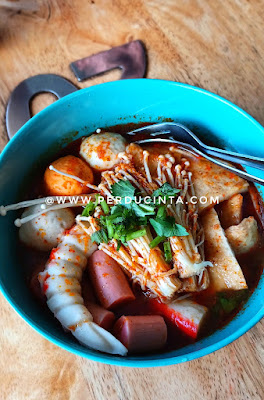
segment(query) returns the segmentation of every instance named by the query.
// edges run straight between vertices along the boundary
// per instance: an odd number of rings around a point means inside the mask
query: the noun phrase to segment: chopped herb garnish
[[[113,184],[111,188],[111,194],[119,200],[120,204],[113,207],[124,207],[130,210],[132,210],[137,217],[144,217],[147,215],[155,215],[155,205],[153,205],[151,197],[147,205],[144,201],[144,197],[139,204],[135,201],[135,194],[136,190],[132,184],[127,180],[122,180]]]
[[[127,241],[135,239],[139,237],[141,237],[145,235],[146,235],[146,229],[142,229],[140,230],[136,230],[138,231],[131,232],[126,235],[126,239]]]
[[[163,241],[166,239],[164,236],[158,236],[150,242],[149,247],[152,249],[156,247]]]
[[[95,208],[95,204],[93,202],[89,202],[85,207],[82,213],[82,216],[87,217],[91,215],[92,215],[92,212],[93,214]]]
[[[113,184],[111,188],[111,192],[114,197],[122,197],[120,198],[128,197],[132,199],[135,195],[135,191],[136,191],[135,187],[127,180],[121,180],[118,182]]]
[[[114,226],[112,222],[108,220],[106,222],[107,231],[109,240],[110,239],[112,239],[114,235]]]
[[[109,240],[107,236],[106,231],[104,229],[100,229],[100,230],[93,233],[91,237],[92,242],[96,242],[98,245],[102,243],[106,243],[107,244]]]
[[[249,292],[246,288],[246,290],[241,290],[237,292],[225,293],[226,292],[218,293],[217,295],[216,302],[214,306],[212,308],[212,312],[214,313],[215,317],[219,317],[223,314],[229,314],[235,310],[244,303],[247,299],[249,295]]]
[[[112,208],[111,209],[111,215],[122,215],[123,211],[123,207],[121,205],[117,204],[115,206],[114,204]]]
[[[153,192],[152,197],[157,197],[161,196],[162,197],[166,196],[166,198],[172,197],[176,197],[175,195],[180,192],[180,189],[174,188],[168,183],[166,181],[161,187],[157,189]]]
[[[106,201],[104,199],[101,203],[100,201],[100,204],[104,213],[105,214],[109,214],[110,210],[110,209]]]
[[[170,216],[167,216],[166,219],[157,218],[155,219],[151,218],[150,221],[151,224],[155,230],[158,236],[172,237],[175,236],[188,236],[188,232],[187,231],[184,227],[178,224],[176,224],[174,218]]]
[[[220,298],[219,301],[222,308],[226,313],[229,313],[233,311],[236,307],[236,303],[231,300],[233,299]]]
[[[242,301],[247,299],[248,295],[248,291],[246,290],[242,290],[237,293],[233,293],[232,297],[224,293],[219,293],[218,298],[220,305],[224,311],[226,313],[230,313],[237,308]]]
[[[105,200],[100,201],[100,204],[104,213],[98,220],[101,229],[92,235],[92,240],[97,243],[107,243],[112,239],[117,239],[117,250],[119,250],[121,245],[127,245],[127,242],[147,234],[145,228],[150,222],[158,236],[151,241],[150,248],[154,248],[171,236],[185,236],[189,234],[183,226],[176,224],[173,217],[167,215],[167,205],[157,205],[154,199],[158,196],[164,196],[166,201],[170,196],[175,197],[179,190],[172,187],[169,183],[165,183],[153,193],[152,197],[145,198],[142,196],[140,200],[135,197],[137,193],[136,188],[127,180],[121,180],[111,186],[111,194],[117,199],[119,203],[110,208]],[[89,203],[82,214],[86,216],[91,215],[99,202],[99,195],[97,195],[95,203]],[[169,241],[164,242],[164,252],[166,261],[170,262],[172,258],[172,253]]]
[[[94,202],[95,206],[95,207],[99,204],[100,196],[98,193],[95,195],[95,204]]]
[[[159,207],[158,210],[157,214],[157,218],[161,218],[162,219],[166,218],[167,214],[166,210],[166,206],[164,205],[163,205]]]
[[[171,246],[169,241],[165,241],[167,242],[164,242],[163,247],[164,245],[164,249],[165,261],[169,263],[170,262],[172,261],[172,257]]]
[[[151,206],[143,204],[141,204],[139,205],[134,202],[132,202],[129,207],[130,208],[131,208],[137,217],[144,217],[148,215],[154,215],[155,213],[155,206]]]

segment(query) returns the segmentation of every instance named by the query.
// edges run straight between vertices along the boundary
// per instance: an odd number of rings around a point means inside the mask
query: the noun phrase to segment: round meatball
[[[99,171],[109,170],[118,163],[118,154],[125,151],[126,146],[126,142],[124,138],[119,134],[106,132],[104,133],[94,134],[84,139],[82,142],[80,150],[80,154],[91,167]]]
[[[43,214],[27,222],[20,227],[19,232],[19,237],[22,243],[39,251],[48,251],[57,246],[60,237],[66,229],[71,228],[75,221],[75,215],[70,209],[64,208],[66,209],[50,210],[52,211],[43,210]],[[22,218],[40,211],[41,209],[41,205],[36,205],[30,207],[23,212]]]
[[[52,170],[48,167],[45,172],[44,177],[45,187],[48,195],[60,195],[64,196],[69,195],[77,195],[85,193],[89,193],[90,189],[85,185],[72,178],[67,177]],[[80,178],[86,182],[92,184],[94,180],[93,173],[90,167],[81,159],[71,155],[67,155],[69,156],[62,157],[53,162],[52,164],[56,169],[60,171]]]

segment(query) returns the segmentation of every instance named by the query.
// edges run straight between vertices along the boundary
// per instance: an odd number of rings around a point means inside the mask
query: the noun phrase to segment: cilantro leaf
[[[122,215],[123,211],[123,207],[119,204],[114,205],[111,209],[111,215]]]
[[[100,229],[100,230],[93,233],[91,237],[92,242],[96,242],[99,246],[100,243],[108,243],[108,238],[106,233],[104,229]]]
[[[148,222],[148,220],[147,216],[143,217],[139,217],[137,221],[138,221],[138,225],[143,226],[147,226]]]
[[[134,198],[136,189],[135,188],[128,180],[120,180],[112,185],[111,190],[111,194],[115,197],[119,197],[123,198],[125,197]]]
[[[146,214],[141,208],[139,205],[133,202],[131,205],[131,208],[132,210],[135,214],[135,216],[144,218]]]
[[[168,197],[173,196],[174,198],[176,194],[180,192],[180,189],[173,188],[168,182],[165,182],[162,186],[154,191],[152,195],[153,197],[164,196]]]
[[[189,234],[188,233],[184,227],[178,224],[176,224],[174,218],[169,216],[165,219],[158,218],[154,219],[152,218],[149,220],[151,224],[155,230],[158,236],[172,237],[175,236],[186,236]]]
[[[165,219],[167,216],[166,207],[164,204],[163,206],[159,206],[157,213],[157,218]]]
[[[123,216],[116,216],[111,222],[114,224],[119,224],[123,222],[125,221],[123,220],[125,220]]]
[[[182,225],[174,223],[173,229],[172,232],[172,236],[188,236],[189,234],[186,229]]]

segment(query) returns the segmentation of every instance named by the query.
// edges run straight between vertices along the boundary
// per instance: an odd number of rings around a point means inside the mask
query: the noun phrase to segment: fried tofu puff
[[[96,170],[101,171],[108,170],[114,167],[118,162],[118,154],[125,151],[126,146],[126,142],[124,138],[120,135],[115,133],[106,132],[104,133],[94,134],[88,137],[83,140],[80,149],[80,154],[89,165]]]
[[[22,243],[30,247],[40,251],[48,251],[57,246],[59,240],[64,231],[72,227],[75,221],[75,215],[70,209],[64,208],[65,209],[51,210],[52,211],[43,210],[43,214],[23,224],[19,230],[19,237]],[[23,218],[41,211],[41,205],[35,205],[28,208],[23,212],[22,217]]]
[[[56,196],[57,195],[65,196],[68,195],[78,195],[83,194],[89,192],[89,189],[83,184],[74,179],[58,173],[52,170],[48,167],[45,172],[44,177],[44,181],[47,194]],[[76,176],[81,179],[90,184],[92,184],[94,180],[93,173],[90,167],[81,159],[71,155],[67,155],[69,156],[62,157],[53,162],[51,165],[61,172]]]
[[[226,236],[232,248],[236,255],[244,254],[255,249],[259,241],[259,236],[257,222],[253,216],[243,219],[240,224],[231,226],[227,229],[225,231]]]

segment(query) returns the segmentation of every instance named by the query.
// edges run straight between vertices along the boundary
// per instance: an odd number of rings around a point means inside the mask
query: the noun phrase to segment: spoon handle
[[[244,179],[253,182],[257,183],[264,186],[264,179],[258,177],[250,174],[246,172],[219,160],[212,157],[205,153],[198,150],[196,150],[198,154],[199,154],[206,158],[210,161],[230,171]],[[215,153],[215,156],[218,157],[225,158],[219,153]],[[256,165],[252,163],[253,164],[248,164],[246,165],[250,166],[256,167]],[[228,160],[232,161],[230,157],[225,159]],[[264,169],[263,165],[262,168],[257,167],[257,168],[262,169],[264,170]],[[237,158],[235,162],[238,162]]]
[[[212,147],[204,145],[202,149],[205,154],[223,159],[224,160],[233,162],[241,164],[260,169],[260,170],[264,170],[264,158],[257,157],[241,154]]]

